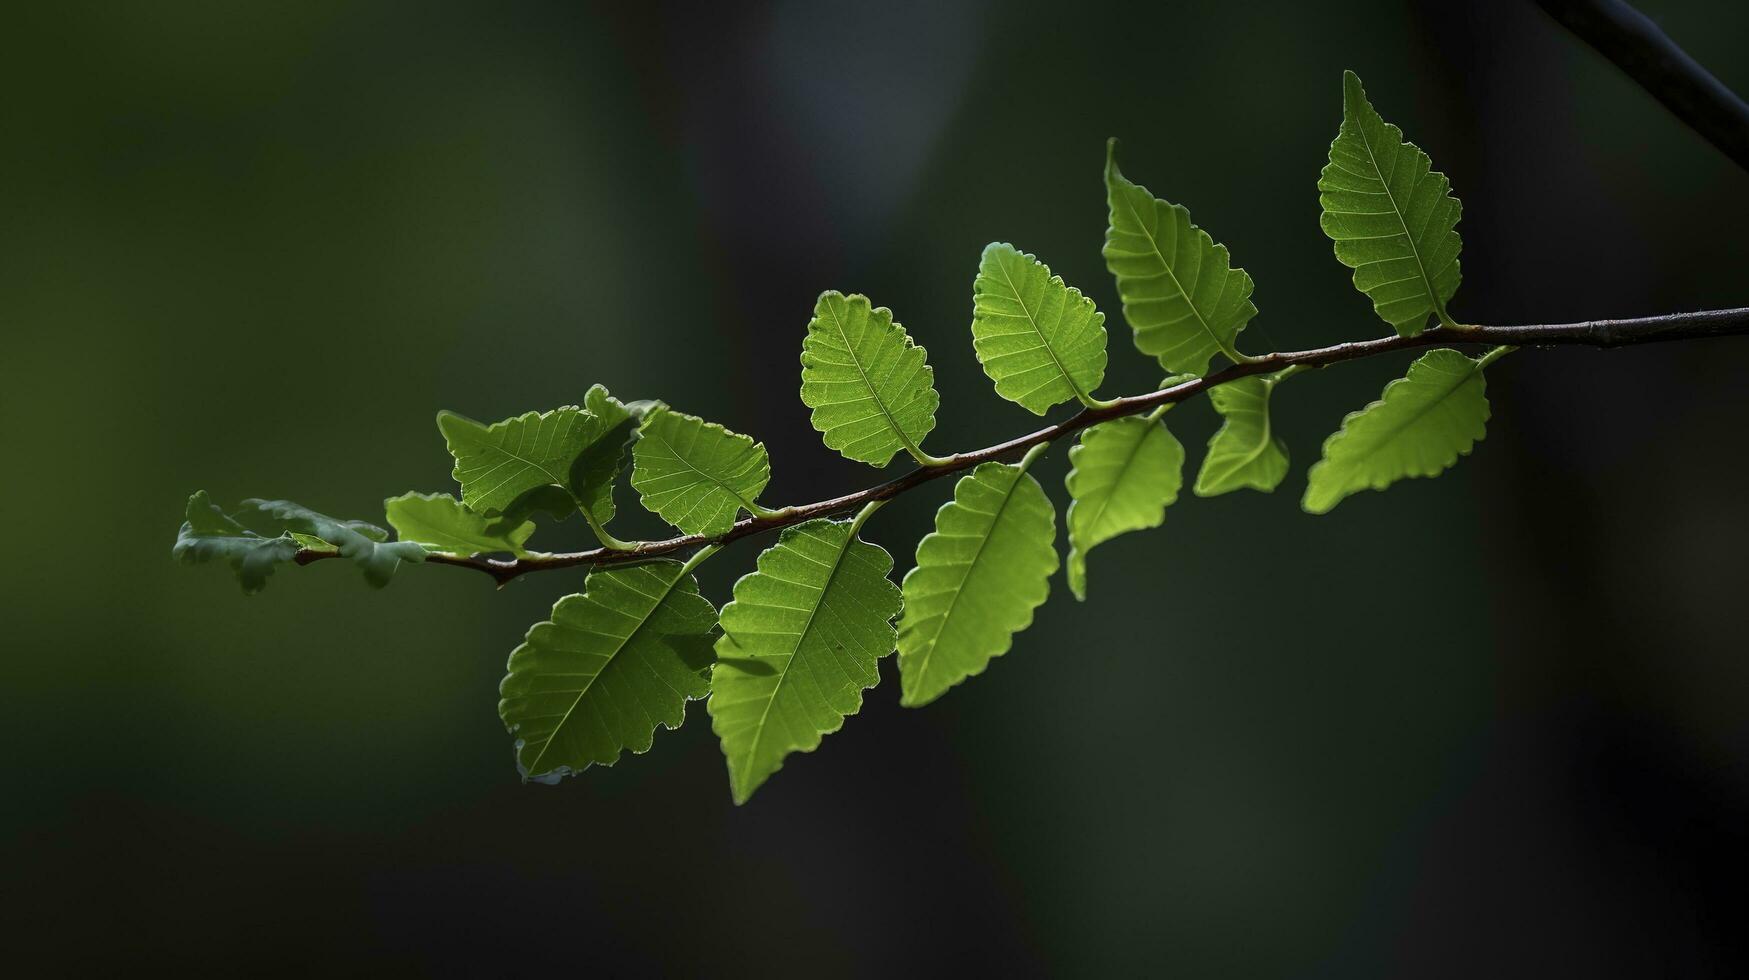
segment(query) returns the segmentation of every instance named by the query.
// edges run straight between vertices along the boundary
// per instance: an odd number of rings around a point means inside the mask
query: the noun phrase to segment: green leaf
[[[853,460],[884,467],[901,449],[923,459],[920,444],[935,425],[934,414],[939,402],[924,349],[915,345],[887,308],[872,308],[867,297],[828,291],[819,297],[803,346],[801,400],[812,409],[812,423],[827,445]]]
[[[1269,402],[1277,381],[1273,378],[1252,376],[1209,388],[1210,401],[1225,421],[1211,439],[1194,488],[1198,496],[1212,496],[1247,487],[1270,493],[1282,481],[1289,467],[1289,453],[1283,440],[1273,432],[1269,411]]]
[[[955,484],[954,499],[937,510],[935,530],[918,544],[915,567],[903,578],[904,612],[898,641],[903,705],[922,706],[970,676],[983,672],[991,658],[1008,652],[1013,635],[1030,625],[1034,611],[1048,596],[1048,579],[1057,568],[1055,510],[1043,490],[1023,467],[990,462],[982,464]]]
[[[501,685],[500,716],[516,740],[516,761],[525,778],[550,783],[594,764],[613,765],[623,750],[641,754],[651,747],[656,726],[677,729],[684,719],[685,701],[707,695],[716,611],[699,593],[693,575],[679,562],[659,561],[637,566],[597,569],[587,576],[584,593],[565,596],[553,607],[551,619],[535,625],[509,657],[508,672]]]
[[[1004,243],[993,243],[985,248],[974,285],[974,315],[972,327],[976,355],[1001,396],[1041,416],[1051,407],[1068,400],[1088,401],[1102,381],[1107,360],[1104,319],[1092,300],[1066,284],[1033,256]]]
[[[420,542],[430,550],[464,556],[487,553],[504,552],[519,555],[526,554],[524,545],[535,529],[533,522],[510,524],[501,518],[489,518],[471,511],[451,495],[410,492],[384,501],[387,519],[400,540]]]
[[[1068,455],[1072,467],[1065,481],[1072,500],[1065,519],[1070,545],[1066,576],[1071,590],[1078,599],[1086,598],[1086,555],[1094,546],[1130,531],[1158,527],[1163,521],[1165,508],[1176,501],[1183,479],[1184,448],[1160,420],[1129,415],[1087,428]]]
[[[542,413],[531,412],[487,426],[450,411],[439,412],[438,425],[455,460],[453,475],[462,488],[462,503],[476,513],[501,514],[529,492],[556,485],[569,491],[571,470],[583,449],[604,433],[605,421],[573,405]]]
[[[1349,415],[1323,445],[1323,458],[1310,469],[1302,508],[1313,514],[1325,514],[1350,494],[1367,489],[1382,490],[1401,478],[1435,476],[1449,468],[1484,435],[1489,413],[1482,363],[1451,349],[1438,349],[1427,352],[1411,366],[1406,377],[1388,383],[1380,399]]]
[[[367,522],[332,518],[289,501],[281,500],[248,499],[233,517],[257,532],[294,533],[318,538],[336,548],[341,556],[359,565],[367,582],[374,587],[386,586],[402,561],[423,562],[428,550],[414,541],[388,541],[388,532]]]
[[[756,512],[756,499],[769,480],[769,464],[764,444],[691,415],[664,409],[651,412],[644,422],[639,440],[634,444],[632,485],[640,494],[644,506],[687,534],[718,535],[728,532],[741,508]]]
[[[644,416],[662,403],[646,401],[625,404],[612,397],[604,386],[596,384],[585,394],[584,409],[599,420],[600,433],[581,450],[571,468],[569,486],[597,523],[603,526],[615,516],[614,485],[627,463],[630,448],[637,438],[638,428]]]
[[[173,549],[173,557],[187,565],[222,560],[230,564],[246,595],[261,592],[276,565],[293,561],[301,545],[289,535],[262,536],[244,527],[213,504],[205,491],[197,491],[187,502],[184,521]]]
[[[415,542],[387,542],[388,532],[366,522],[337,520],[287,501],[248,499],[235,514],[225,515],[202,490],[191,496],[172,556],[188,564],[223,559],[233,567],[246,593],[260,592],[275,565],[294,560],[301,547],[331,550],[359,565],[368,583],[378,588],[386,585],[402,561],[422,562],[428,551]]]
[[[1399,127],[1385,122],[1371,105],[1356,74],[1344,72],[1344,118],[1319,180],[1322,228],[1333,241],[1337,260],[1354,270],[1353,284],[1373,301],[1376,313],[1404,337],[1419,334],[1431,314],[1450,324],[1445,305],[1459,286],[1461,240],[1455,229],[1462,210],[1444,173],[1432,172],[1429,155],[1405,141]]]
[[[733,601],[724,607],[708,709],[726,756],[735,803],[743,803],[782,763],[787,753],[816,749],[823,735],[840,729],[844,717],[860,710],[863,690],[878,683],[878,661],[894,649],[895,632],[891,622],[900,610],[900,591],[887,579],[893,564],[887,552],[856,537],[857,523],[814,520],[785,530],[776,544],[758,556],[758,570],[735,583]]]
[[[1117,140],[1109,140],[1105,177],[1108,197],[1109,225],[1103,252],[1108,268],[1116,280],[1125,316],[1134,331],[1137,349],[1156,358],[1168,372],[1204,375],[1214,355],[1223,354],[1235,362],[1242,360],[1235,347],[1237,335],[1258,312],[1250,298],[1254,282],[1243,269],[1231,267],[1228,250],[1192,222],[1187,208],[1154,197],[1147,189],[1124,178],[1116,163]]]

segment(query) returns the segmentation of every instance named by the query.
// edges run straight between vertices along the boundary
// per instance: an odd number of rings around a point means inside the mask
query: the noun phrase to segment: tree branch
[[[1674,114],[1742,167],[1749,171],[1749,105],[1678,47],[1654,22],[1622,0],[1537,0],[1539,7],[1611,61]]]
[[[1628,319],[1588,321],[1568,324],[1439,328],[1411,337],[1389,337],[1302,351],[1269,354],[1166,389],[1118,399],[1096,408],[1088,408],[1064,421],[983,449],[956,454],[871,488],[812,503],[788,507],[737,522],[728,533],[714,537],[692,535],[641,543],[629,549],[600,548],[575,553],[540,555],[506,560],[433,554],[425,562],[476,569],[493,577],[501,586],[524,573],[582,566],[603,566],[636,563],[780,529],[896,497],[920,485],[991,461],[1015,458],[1033,446],[1063,438],[1098,423],[1187,400],[1218,385],[1249,376],[1294,366],[1313,368],[1405,350],[1448,345],[1514,345],[1611,347],[1700,338],[1749,334],[1749,307]],[[337,556],[334,552],[304,550],[295,558],[299,565]]]

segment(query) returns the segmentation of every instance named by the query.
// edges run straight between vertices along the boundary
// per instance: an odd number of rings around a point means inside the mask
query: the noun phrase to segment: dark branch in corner
[[[1611,61],[1674,114],[1746,170],[1749,170],[1749,105],[1678,47],[1654,22],[1622,0],[1537,0],[1539,7]]]
[[[916,469],[887,483],[830,499],[784,508],[766,516],[743,519],[725,535],[710,537],[693,535],[642,543],[630,550],[599,548],[583,552],[532,556],[511,560],[432,554],[425,562],[476,569],[493,577],[501,586],[524,573],[573,567],[629,564],[690,551],[711,543],[721,544],[859,508],[870,501],[890,499],[920,485],[989,461],[1016,458],[1035,444],[1054,441],[1095,424],[1189,399],[1227,381],[1297,365],[1312,368],[1404,350],[1448,345],[1585,346],[1604,348],[1668,341],[1749,334],[1749,307],[1725,310],[1563,324],[1469,327],[1459,330],[1440,328],[1411,337],[1389,337],[1304,351],[1269,354],[1166,389],[1120,399],[1099,408],[1087,408],[1064,422],[982,449],[954,455],[937,465]],[[305,550],[296,555],[299,565],[337,556],[335,552]]]

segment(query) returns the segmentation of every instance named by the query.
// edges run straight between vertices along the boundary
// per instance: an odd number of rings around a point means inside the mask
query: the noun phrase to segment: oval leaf
[[[921,458],[921,442],[934,426],[939,399],[924,349],[915,345],[887,308],[872,308],[867,297],[829,291],[820,296],[803,345],[801,400],[813,410],[811,420],[827,446],[854,460],[884,467],[901,450]]]
[[[976,355],[1001,396],[1041,416],[1051,407],[1068,400],[1088,400],[1102,381],[1107,359],[1104,322],[1093,301],[1067,285],[1033,256],[1004,243],[993,243],[984,250],[974,286],[974,315],[972,327]]]
[[[1367,489],[1382,490],[1401,478],[1434,476],[1451,467],[1483,437],[1490,413],[1481,363],[1450,349],[1435,349],[1415,361],[1405,377],[1388,383],[1380,399],[1349,415],[1323,445],[1323,458],[1310,469],[1302,508],[1313,514],[1325,514],[1350,494]]]

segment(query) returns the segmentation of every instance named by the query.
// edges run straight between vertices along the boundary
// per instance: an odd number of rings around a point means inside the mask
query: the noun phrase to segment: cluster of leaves
[[[812,750],[859,708],[884,656],[897,651],[903,705],[924,706],[985,669],[1029,626],[1059,565],[1056,508],[1029,468],[1049,444],[1039,442],[1017,463],[985,462],[961,476],[899,586],[890,554],[860,536],[878,501],[848,520],[814,519],[785,528],[719,611],[700,593],[692,571],[718,549],[708,543],[684,562],[666,559],[599,567],[511,652],[499,707],[525,778],[547,781],[650,748],[656,728],[681,725],[687,700],[703,698],[727,761],[734,800],[745,801],[795,752]],[[197,492],[174,550],[183,561],[227,560],[249,593],[261,589],[275,566],[310,555],[347,557],[380,587],[402,561],[489,554],[526,555],[535,513],[581,517],[609,549],[636,547],[611,536],[615,482],[626,469],[643,506],[686,534],[718,539],[741,517],[780,515],[758,502],[771,474],[764,444],[658,402],[621,403],[598,384],[576,405],[485,425],[446,411],[438,417],[461,496],[410,493],[384,502],[397,539],[367,523],[335,520],[283,501],[250,501],[228,514]],[[1375,112],[1355,76],[1346,75],[1341,127],[1320,180],[1323,228],[1380,317],[1407,337],[1440,320],[1459,280],[1458,203],[1427,157]],[[1111,144],[1104,171],[1110,223],[1103,252],[1139,351],[1157,360],[1170,385],[1207,374],[1218,359],[1244,365],[1238,337],[1256,315],[1251,277],[1188,214],[1120,173]],[[904,452],[924,468],[949,463],[923,451],[939,402],[927,356],[887,310],[858,295],[821,294],[801,346],[801,398],[828,448],[880,468]],[[998,395],[1040,416],[1065,401],[1096,409],[1108,359],[1104,314],[1033,255],[1001,242],[985,248],[973,285],[972,346]],[[1488,414],[1482,371],[1503,349],[1479,359],[1439,348],[1424,355],[1376,401],[1345,419],[1310,470],[1303,508],[1323,514],[1354,492],[1445,470],[1481,437]],[[1164,407],[1087,426],[1069,452],[1066,580],[1073,594],[1086,598],[1089,551],[1122,533],[1159,526],[1181,490],[1186,451],[1165,425]],[[1209,390],[1223,424],[1211,439],[1192,489],[1203,497],[1245,488],[1272,492],[1289,470],[1289,451],[1271,425],[1271,399],[1295,368],[1238,378]]]

